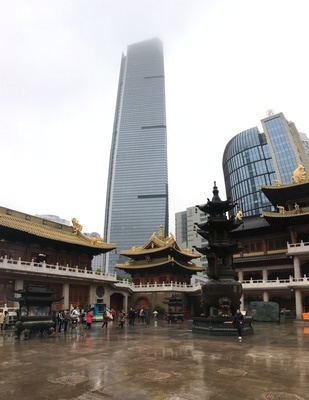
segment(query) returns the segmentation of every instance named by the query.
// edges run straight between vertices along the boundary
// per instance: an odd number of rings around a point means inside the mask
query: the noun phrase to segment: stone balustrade
[[[287,254],[292,256],[295,255],[306,254],[306,252],[309,256],[309,242],[305,242],[301,241],[302,242],[292,244],[288,243],[287,244],[287,250],[288,250]]]
[[[249,280],[245,280],[241,282],[244,290],[269,289],[290,289],[305,288],[303,287],[309,288],[309,278],[305,275],[300,278],[293,278],[291,275],[289,279],[281,279],[277,278],[276,280],[262,280],[264,279],[258,280],[251,279]]]
[[[103,273],[98,271],[83,269],[77,266],[73,267],[56,264],[48,264],[45,262],[33,262],[23,261],[19,258],[18,260],[13,259],[9,259],[5,256],[0,258],[0,271],[3,270],[9,271],[17,273],[32,273],[36,274],[41,273],[41,274],[66,277],[88,279],[100,281],[117,282],[116,273]]]
[[[134,292],[142,292],[165,291],[169,291],[172,289],[179,290],[182,292],[197,292],[201,290],[201,283],[197,283],[192,285],[184,283],[173,282],[167,283],[158,284],[156,283],[152,284],[146,283],[148,284],[142,284],[136,285],[132,283],[127,280],[118,281],[116,285],[118,287],[126,287],[130,288]]]
[[[112,283],[119,288],[129,289],[135,292],[168,291],[172,288],[184,292],[199,292],[203,283],[199,282],[188,284],[175,282],[165,283],[144,284],[136,285],[127,279],[117,281],[116,273],[104,273],[100,271],[83,269],[77,267],[72,267],[55,264],[22,261],[21,259],[16,260],[5,257],[0,257],[0,271],[4,270],[16,273],[25,273],[41,274],[65,277],[95,281],[103,283]],[[289,279],[263,280],[264,279],[256,280],[253,279],[241,281],[244,291],[250,290],[285,289],[309,288],[309,278],[305,276],[298,278],[289,277]],[[306,248],[309,253],[309,242],[302,242],[296,245],[289,245],[291,250]]]

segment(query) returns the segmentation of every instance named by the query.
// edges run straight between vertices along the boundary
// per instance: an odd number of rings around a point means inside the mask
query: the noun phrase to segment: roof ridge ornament
[[[82,227],[83,229],[82,225],[80,225],[78,221],[75,217],[73,218],[72,219],[72,223],[73,227],[72,225],[73,232],[74,234],[78,234],[78,232],[82,232]]]
[[[298,167],[293,171],[292,178],[292,183],[294,183],[295,184],[304,182],[307,178],[307,174],[305,170],[305,168],[302,164],[298,164]]]
[[[163,227],[161,224],[158,235],[157,237],[162,240],[165,238],[163,228]]]

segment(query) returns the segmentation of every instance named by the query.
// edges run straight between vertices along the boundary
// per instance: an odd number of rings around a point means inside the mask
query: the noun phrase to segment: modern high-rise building
[[[225,182],[226,196],[238,204],[238,208],[242,210],[244,216],[260,215],[263,210],[272,210],[271,204],[260,190],[261,185],[271,185],[275,177],[274,168],[269,150],[266,141],[265,135],[260,133],[257,126],[240,133],[229,141],[225,149],[223,157],[223,170]],[[233,210],[235,215],[238,210]]]
[[[185,211],[179,212],[175,214],[175,227],[176,241],[180,248],[187,249],[191,252],[198,253],[195,247],[204,247],[207,243],[206,239],[205,239],[196,232],[197,230],[196,224],[205,223],[207,220],[207,215],[196,207],[189,207]],[[194,263],[199,266],[207,267],[208,262],[205,256],[201,255],[202,258],[194,260]]]
[[[264,194],[260,191],[260,187],[266,185],[273,185],[275,180],[283,184],[291,183],[292,174],[298,164],[303,164],[306,170],[309,171],[309,166],[308,157],[298,131],[293,122],[288,122],[282,113],[271,115],[261,121],[264,130],[261,134],[257,127],[252,128],[240,133],[230,140],[225,149],[223,157],[223,170],[226,188],[226,195],[234,202],[238,203],[238,208],[242,210],[244,216],[260,215],[264,211],[271,211],[273,207]]]
[[[158,232],[162,225],[165,236],[168,236],[168,176],[165,84],[163,50],[162,42],[157,37],[128,46],[126,55],[122,55],[111,148],[105,214],[104,239],[109,243],[117,244],[117,249],[106,256],[105,263],[106,272],[113,272],[115,264],[125,262],[119,255],[120,251],[129,249],[134,246],[143,245],[153,232]]]
[[[294,123],[286,120],[282,112],[275,115],[271,115],[261,121],[265,133],[267,144],[269,148],[275,170],[277,180],[283,184],[290,184],[291,182],[292,174],[298,164],[302,164],[309,173],[309,163],[307,155],[299,133]]]
[[[309,158],[309,140],[308,136],[304,133],[303,132],[299,132],[300,136],[302,142],[304,147],[305,147],[305,151],[307,155],[308,160]]]

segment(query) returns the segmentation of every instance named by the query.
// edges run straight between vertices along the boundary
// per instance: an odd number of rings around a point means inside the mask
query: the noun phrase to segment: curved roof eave
[[[57,229],[50,226],[49,225],[39,224],[35,222],[25,220],[7,215],[0,215],[0,228],[3,227],[10,230],[19,231],[37,237],[60,242],[80,246],[91,248],[97,250],[102,250],[102,252],[107,252],[116,248],[116,244],[107,243],[100,241],[96,238],[87,237],[80,232],[74,233],[72,227],[65,227],[65,229]]]
[[[175,260],[167,260],[159,263],[147,263],[140,265],[142,264],[128,263],[130,262],[123,264],[115,264],[115,268],[117,268],[129,271],[130,270],[149,269],[163,266],[166,267],[168,266],[173,267],[173,263],[180,267],[188,270],[192,272],[198,272],[203,271],[206,269],[203,267],[201,267],[194,264],[188,265]]]

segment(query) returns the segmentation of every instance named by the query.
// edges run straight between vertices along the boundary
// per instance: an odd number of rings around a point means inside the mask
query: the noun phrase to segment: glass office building
[[[168,233],[168,183],[165,85],[163,51],[163,44],[159,39],[155,38],[127,46],[127,56],[122,55],[117,99],[110,156],[105,215],[104,238],[108,243],[115,243],[117,247],[116,251],[105,254],[105,270],[113,273],[115,263],[121,263],[125,261],[119,257],[120,251],[143,245],[154,232],[158,232],[162,225],[166,237]]]
[[[283,184],[290,184],[293,171],[300,164],[304,165],[305,169],[309,172],[308,158],[298,130],[293,122],[288,122],[282,113],[280,113],[269,117],[261,121],[272,158],[276,174],[276,179],[280,181]]]
[[[244,216],[258,215],[267,210],[271,210],[271,204],[260,190],[261,185],[272,185],[275,178],[275,172],[268,146],[266,142],[265,135],[260,133],[257,126],[240,133],[231,140],[226,146],[223,157],[223,170],[227,197],[238,204],[238,208],[242,210]],[[233,210],[235,215],[238,210]]]
[[[298,164],[303,164],[308,172],[309,171],[308,158],[299,134],[293,122],[288,122],[282,113],[271,115],[261,121],[264,130],[261,134],[257,127],[242,132],[233,138],[226,146],[223,157],[223,169],[227,195],[233,202],[237,202],[245,217],[248,216],[260,215],[263,211],[268,211],[272,210],[271,205],[264,195],[260,191],[260,187],[264,185],[274,185],[274,180],[278,180],[282,184],[290,184],[293,171],[294,171]]]

